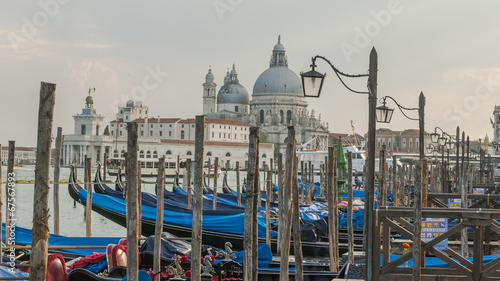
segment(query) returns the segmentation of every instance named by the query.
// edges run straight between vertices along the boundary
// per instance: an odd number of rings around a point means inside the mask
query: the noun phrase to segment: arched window
[[[158,155],[157,151],[154,151],[153,154],[153,158],[158,158]]]
[[[231,157],[231,153],[229,152],[227,152],[225,156],[227,157]]]
[[[193,152],[189,151],[185,154],[191,156],[193,154],[191,153]]]
[[[118,158],[119,157],[118,150],[114,150],[113,154],[113,158]]]
[[[151,158],[151,153],[152,152],[148,151],[146,153],[146,158]]]
[[[293,111],[289,110],[287,112],[287,124],[290,125],[292,120],[292,112]]]
[[[183,129],[181,132],[181,139],[184,139],[185,138],[185,134]]]
[[[212,156],[212,153],[211,152],[207,152],[206,156]]]
[[[266,154],[262,154],[262,158],[267,158],[267,155]]]
[[[264,123],[264,110],[260,110],[259,117],[260,115],[259,119],[259,123],[262,123],[260,124]]]
[[[126,154],[125,150],[122,150],[121,153],[121,158],[125,158],[125,154]]]
[[[142,149],[139,154],[139,158],[144,158],[144,152]]]
[[[284,122],[284,114],[283,110],[280,110],[280,124],[283,124]]]
[[[166,155],[171,155],[172,154],[171,150],[167,150]]]

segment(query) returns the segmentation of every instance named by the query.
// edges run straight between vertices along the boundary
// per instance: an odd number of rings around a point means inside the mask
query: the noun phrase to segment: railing
[[[434,255],[449,265],[449,267],[428,267],[422,262],[422,280],[433,278],[432,280],[492,280],[500,278],[500,257],[483,264],[485,240],[484,234],[487,229],[500,235],[500,223],[494,220],[500,218],[500,210],[486,209],[460,209],[422,208],[422,218],[435,218],[458,219],[457,223],[447,231],[428,242],[421,242],[420,257],[423,262],[425,253]],[[374,254],[375,264],[382,264],[374,269],[374,280],[411,280],[412,272],[412,267],[402,267],[403,264],[412,258],[412,250],[391,261],[390,256],[390,235],[391,231],[397,232],[412,241],[414,225],[410,220],[414,215],[414,208],[396,207],[385,207],[375,211],[375,241],[382,241],[383,249],[375,246]],[[470,226],[473,230],[473,260],[470,261],[457,252],[449,248],[445,250],[439,250],[434,247],[440,242],[455,235],[459,235],[461,231]]]

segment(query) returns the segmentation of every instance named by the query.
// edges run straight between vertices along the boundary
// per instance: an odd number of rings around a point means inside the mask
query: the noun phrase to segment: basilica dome
[[[270,67],[259,76],[254,85],[253,92],[253,96],[262,95],[272,95],[277,94],[282,95],[303,96],[301,80],[297,74],[288,68],[288,64],[284,46],[280,43],[280,39],[278,39],[278,43],[274,46],[270,64]]]
[[[233,68],[229,74],[229,71],[224,79],[224,85],[220,89],[217,96],[217,104],[236,104],[249,105],[249,96],[248,92],[245,87],[240,84],[237,78],[237,73],[233,64]]]

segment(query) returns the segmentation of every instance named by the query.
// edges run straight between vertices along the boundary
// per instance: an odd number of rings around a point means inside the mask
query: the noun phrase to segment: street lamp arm
[[[417,111],[420,109],[418,108],[408,108],[401,105],[393,98],[390,96],[384,96],[381,100],[385,105],[386,101],[384,101],[388,98],[392,100],[396,104],[398,108],[401,112],[407,119],[415,121],[419,121],[421,119],[419,118],[414,118],[407,116],[403,110],[412,110]]]
[[[315,62],[318,58],[323,60],[329,64],[334,71],[336,75],[341,82],[344,86],[345,87],[352,92],[359,94],[371,94],[368,92],[363,92],[354,90],[348,86],[347,85],[342,79],[340,75],[351,78],[368,77],[369,77],[369,74],[356,74],[354,75],[345,73],[336,68],[329,60],[322,56],[316,55],[316,56],[312,58],[312,64],[311,66],[313,70],[316,66]]]

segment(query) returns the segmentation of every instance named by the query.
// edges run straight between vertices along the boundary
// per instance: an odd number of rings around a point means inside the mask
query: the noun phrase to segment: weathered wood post
[[[192,208],[192,195],[191,180],[191,165],[192,167],[191,159],[187,159],[186,163],[187,175],[187,183],[188,209],[191,210]],[[202,176],[203,178],[203,173]],[[184,185],[184,182],[183,183]]]
[[[354,264],[354,242],[353,219],[353,193],[352,178],[348,182],[348,216],[347,220],[348,236],[348,264]],[[352,170],[352,152],[348,150],[347,154],[348,168],[348,173],[351,178],[353,173]]]
[[[191,248],[192,246],[191,273],[191,280],[200,280],[201,276],[202,234],[203,199],[203,170],[204,144],[205,134],[204,130],[205,124],[205,116],[196,116],[195,141],[195,151],[194,192],[193,217],[193,226]]]
[[[165,158],[164,156],[159,159],[160,163],[159,170],[157,178],[156,188],[158,188],[157,193],[157,213],[155,227],[155,236],[154,251],[153,272],[160,272],[161,264],[161,234],[163,230],[164,199],[165,179]]]
[[[208,181],[207,182],[208,186],[206,187],[210,187],[211,171],[212,166],[211,163],[211,159],[212,158],[208,157],[207,172],[207,177]]]
[[[328,178],[327,194],[328,210],[328,225],[329,247],[330,267],[330,271],[334,272],[338,272],[339,267],[338,250],[338,239],[337,235],[336,222],[338,219],[337,209],[337,204],[335,204],[335,194],[337,193],[336,162],[337,162],[336,155],[336,148],[330,146],[328,149],[328,172],[327,170]]]
[[[467,204],[468,199],[467,196],[468,171],[469,167],[469,162],[464,162],[462,165],[461,187],[461,208],[465,209],[468,207]],[[468,257],[468,235],[467,228],[464,228],[461,233],[461,255],[464,257]],[[464,221],[463,218],[462,221]]]
[[[393,205],[396,206],[397,206],[398,198],[398,187],[397,176],[398,178],[397,169],[398,169],[396,156],[394,154],[393,156],[393,167],[392,171],[393,175],[392,178],[392,182],[393,190],[392,188],[393,194]]]
[[[386,182],[385,175],[385,168],[386,154],[385,145],[383,145],[381,150],[380,153],[379,164],[380,174],[378,184],[378,192],[377,196],[378,202],[377,201],[378,207],[379,208],[385,206],[386,201],[387,197],[385,195],[385,187],[386,189],[385,182]]]
[[[3,203],[2,192],[2,167],[3,165],[1,160],[2,150],[2,146],[0,143],[0,225],[2,225],[3,216],[2,211]],[[0,250],[0,260],[2,260],[3,256],[3,251]],[[0,241],[2,241],[3,239],[1,231],[0,234]],[[6,190],[8,190],[8,186],[6,186]],[[8,240],[6,239],[4,240],[6,241]],[[8,179],[8,176],[7,177]]]
[[[310,203],[311,202],[314,200],[314,166],[313,166],[311,161],[309,161],[309,193],[308,198]]]
[[[292,214],[293,218],[292,222],[294,242],[295,271],[295,281],[303,281],[303,257],[301,240],[300,225],[300,216],[298,186],[298,179],[297,170],[298,162],[297,157],[294,157],[293,179],[292,188]]]
[[[413,272],[412,270],[413,281],[421,280],[421,267],[422,263],[421,258],[421,241],[422,203],[421,192],[424,188],[425,178],[425,171],[427,164],[425,159],[423,160],[419,160],[416,168],[414,196],[414,216],[413,251]]]
[[[240,207],[241,207],[241,194],[240,177],[240,172],[239,161],[237,161],[236,164],[236,176],[237,194],[237,206]]]
[[[283,185],[284,175],[283,168],[282,153],[278,153],[277,165],[278,179],[277,183],[278,187],[278,211],[279,221],[278,226],[277,247],[277,252],[275,253],[280,253],[282,229],[281,228],[281,222],[282,222],[284,218],[283,201]]]
[[[86,219],[86,237],[90,237],[91,236],[91,232],[92,202],[92,197],[93,191],[92,193],[91,174],[91,165],[92,159],[86,155],[85,156],[85,174],[84,172],[85,189],[87,190],[86,209],[85,207]]]
[[[307,169],[304,164],[304,161],[301,161],[301,181],[299,193],[300,195],[299,194],[300,199],[299,199],[302,203],[304,200],[304,196],[306,193],[306,176],[305,169]]]
[[[138,237],[141,237],[142,233],[142,165],[141,161],[138,161],[137,166],[137,181],[138,179],[137,186],[137,198],[138,206],[137,204],[138,216],[138,221],[137,219],[138,225]]]
[[[54,110],[56,85],[48,83],[42,82],[40,92],[40,100],[38,116],[37,147],[37,159],[35,169],[34,204],[33,213],[32,252],[30,258],[30,280],[33,281],[45,280],[46,276],[47,264],[49,228],[48,224],[49,212],[48,204],[49,190],[51,152],[52,130],[53,114]]]
[[[137,281],[139,265],[138,260],[138,241],[139,209],[138,192],[139,188],[138,155],[138,122],[128,122],[127,127],[128,135],[127,139],[126,168],[126,178],[127,182],[126,195],[127,244],[127,280]]]
[[[218,157],[215,157],[214,164],[214,179],[213,196],[213,210],[216,210],[217,208],[217,190],[218,172]],[[209,169],[210,171],[210,166]]]
[[[54,216],[54,225],[53,234],[60,234],[59,209],[59,190],[60,170],[62,142],[62,128],[58,126],[57,132],[55,152],[54,163],[54,189],[53,194]]]
[[[271,190],[271,202],[275,203],[274,190],[274,183],[275,181],[273,177],[274,177],[274,158],[271,158],[270,161],[270,168],[271,176],[269,180],[270,180]]]
[[[11,236],[12,228],[9,226],[12,226],[12,219],[14,219],[14,212],[10,211],[13,205],[14,204],[10,202],[14,202],[15,198],[13,196],[16,192],[15,185],[13,184],[15,180],[14,166],[15,154],[15,141],[9,141],[8,155],[7,168],[7,176],[8,180],[6,182],[6,202],[5,206],[6,208],[5,213],[6,217],[6,221],[5,237],[7,242]]]
[[[257,253],[253,251],[254,247],[254,243],[258,243],[254,239],[255,233],[257,230],[254,226],[254,220],[258,220],[254,215],[254,208],[256,211],[255,197],[260,197],[260,191],[257,183],[259,170],[258,166],[259,140],[259,127],[251,127],[250,129],[247,178],[245,212],[245,218],[244,225],[245,223],[244,240],[244,267],[243,272],[244,276],[243,280],[257,280],[256,272],[257,268],[254,268],[254,261],[257,257]]]
[[[271,246],[271,223],[270,206],[273,194],[272,189],[272,173],[269,169],[267,176],[266,187],[266,244],[268,244],[270,248]]]
[[[283,185],[282,203],[283,213],[282,220],[279,222],[284,225],[280,228],[281,236],[280,254],[281,258],[280,263],[280,281],[289,281],[289,258],[291,234],[291,192],[292,187],[295,151],[295,131],[294,126],[288,126],[288,135],[286,139],[286,148],[285,177]]]
[[[324,198],[324,186],[325,182],[324,173],[324,168],[325,164],[320,164],[320,197],[323,198]]]
[[[107,178],[107,171],[108,157],[108,153],[104,153],[103,166],[103,181],[106,182]]]

